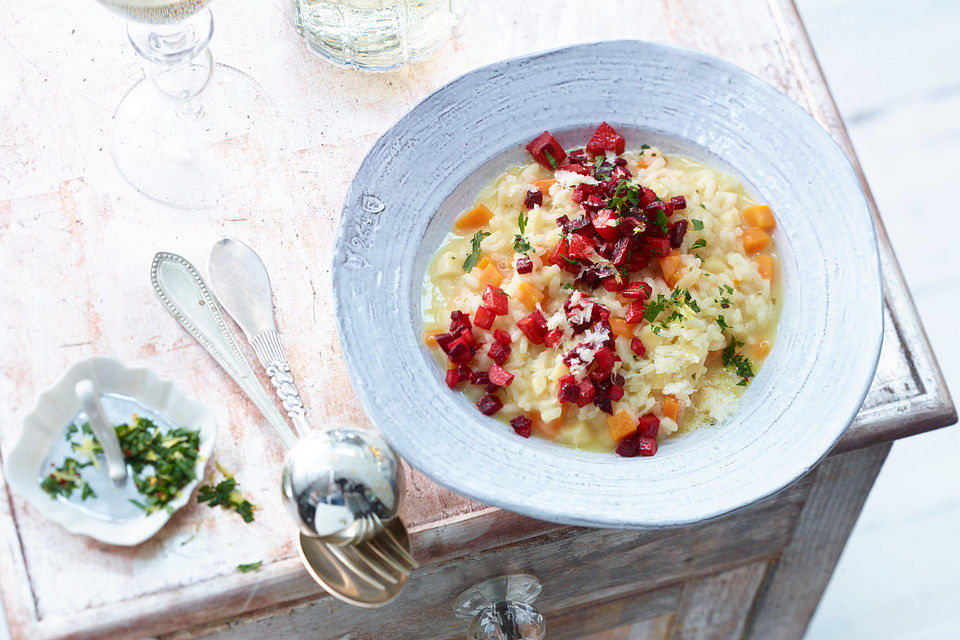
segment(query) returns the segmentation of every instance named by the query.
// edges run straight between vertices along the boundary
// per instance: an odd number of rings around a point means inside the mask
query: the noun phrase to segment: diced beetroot
[[[612,384],[623,386],[625,384],[625,380],[623,376],[619,374],[613,374],[610,379]],[[619,359],[619,356],[616,357]]]
[[[445,381],[448,387],[454,390],[463,380],[458,373],[458,368],[447,370]]]
[[[471,353],[476,351],[477,344],[471,329],[465,329],[461,331],[458,339],[463,340],[467,346],[471,349]]]
[[[644,188],[642,196],[640,198],[639,204],[641,207],[645,207],[658,199],[656,194],[653,190],[648,188]]]
[[[582,175],[589,176],[591,172],[581,164],[565,164],[557,167],[557,171],[567,171],[576,173]]]
[[[622,385],[616,384],[612,384],[609,389],[608,393],[608,397],[612,402],[618,401],[623,398],[624,393],[624,389]]]
[[[670,243],[668,238],[664,237],[645,237],[645,242],[651,253],[655,256],[661,257],[667,255],[670,250]]]
[[[516,260],[515,267],[518,274],[527,274],[532,272],[533,268],[533,264],[531,259],[526,256],[522,256]]]
[[[598,195],[589,195],[581,204],[584,208],[589,211],[593,211],[598,210],[603,207],[605,201]]]
[[[546,321],[540,310],[536,310],[518,321],[518,326],[530,341],[535,344],[542,344],[546,333]]]
[[[543,199],[543,193],[538,189],[531,189],[525,194],[524,203],[525,208],[529,210],[535,206],[542,205]]]
[[[596,370],[603,373],[605,377],[609,375],[615,361],[615,354],[613,350],[608,347],[602,347],[597,350],[594,356],[594,362],[596,365]]]
[[[494,337],[497,342],[509,345],[512,341],[510,334],[500,329],[496,329],[494,332]]]
[[[607,123],[602,122],[586,145],[587,152],[591,154],[595,155],[608,151],[612,151],[617,154],[622,154],[625,148],[625,139],[621,136],[611,127]]]
[[[652,289],[650,285],[644,282],[631,282],[620,291],[622,296],[627,298],[648,299],[652,292]]]
[[[641,437],[656,437],[659,429],[660,421],[658,417],[650,412],[640,417],[638,423],[638,430]]]
[[[569,243],[565,238],[561,238],[555,246],[550,255],[551,262],[555,265],[566,271],[573,273],[579,273],[580,267],[575,264],[575,260],[569,256]]]
[[[614,242],[618,239],[619,231],[618,226],[619,222],[617,213],[610,209],[602,209],[593,216],[592,223],[597,233],[606,240],[610,242]]]
[[[489,416],[494,414],[500,410],[503,405],[501,400],[495,395],[488,394],[482,397],[477,404],[478,409],[485,415]]]
[[[625,236],[617,239],[615,247],[610,259],[615,266],[622,266],[627,262],[631,255],[630,250],[631,242],[629,237]]]
[[[638,452],[640,456],[649,457],[654,455],[657,453],[658,447],[657,439],[654,437],[649,437],[641,436],[638,441]]]
[[[664,202],[660,200],[656,200],[643,207],[648,218],[652,220],[656,220],[658,210],[662,210],[665,214],[668,217],[673,214],[673,205],[668,202]]]
[[[637,356],[642,358],[645,354],[645,346],[640,338],[633,338],[631,341],[631,351]]]
[[[469,316],[461,311],[457,310],[450,313],[451,320],[450,329],[450,333],[456,336],[460,334],[465,329],[470,330],[472,327]]]
[[[619,442],[615,450],[616,454],[623,457],[636,457],[640,455],[638,440],[628,437]]]
[[[578,399],[580,391],[579,386],[575,380],[573,375],[566,375],[559,380],[558,385],[558,398],[561,403],[566,402],[575,403]]]
[[[566,157],[566,153],[557,141],[548,131],[544,131],[542,134],[526,145],[526,149],[534,158],[539,163],[548,169],[553,169],[562,163]]]
[[[512,349],[509,345],[498,341],[495,341],[490,347],[488,351],[488,355],[497,365],[501,365],[508,359]]]
[[[556,347],[560,343],[563,336],[563,331],[559,328],[547,332],[544,338],[544,345],[549,348]]]
[[[492,324],[496,316],[496,313],[484,306],[480,306],[474,314],[474,324],[478,327],[489,330],[492,326]]]
[[[646,267],[649,263],[651,259],[651,253],[646,245],[644,245],[637,250],[633,250],[625,266],[630,272],[638,271]]]
[[[680,247],[688,227],[688,223],[686,219],[681,219],[667,226],[669,230],[668,237],[671,248],[678,248]]]
[[[595,322],[600,321],[608,321],[611,314],[610,309],[600,304],[596,304],[594,308],[592,316]]]
[[[440,347],[445,354],[449,355],[450,351],[450,344],[458,337],[450,333],[438,334],[434,339]]]
[[[488,285],[483,295],[483,306],[498,315],[504,315],[508,313],[508,295],[500,288]]]
[[[686,208],[686,201],[684,196],[675,196],[670,199],[670,203],[675,210],[681,210]]]
[[[453,362],[458,363],[467,363],[473,358],[473,352],[464,337],[462,336],[450,343],[450,349],[447,357]]]
[[[583,164],[587,164],[591,159],[586,152],[585,149],[576,149],[568,152],[568,160],[572,163]]]
[[[593,383],[588,376],[579,381],[579,395],[576,401],[578,407],[583,407],[593,402],[595,395],[595,388]]]
[[[479,370],[475,370],[470,372],[470,383],[479,386],[486,386],[491,384],[488,372]]]
[[[581,183],[575,187],[571,195],[572,200],[577,203],[584,203],[588,197],[597,193],[597,189],[596,185]]]
[[[597,397],[594,401],[594,405],[599,409],[604,412],[613,416],[612,403],[609,397]]]
[[[638,323],[642,321],[645,308],[645,301],[641,299],[637,299],[632,302],[627,307],[624,312],[624,320],[628,323]]]
[[[531,435],[532,425],[532,420],[524,416],[518,416],[510,420],[511,426],[517,434],[527,439]]]
[[[514,374],[510,373],[497,364],[492,364],[488,372],[490,383],[503,387],[511,384],[514,378]]]
[[[624,165],[617,165],[613,172],[612,176],[612,180],[617,181],[624,179],[628,179],[633,176],[626,168]],[[622,160],[619,157],[618,160]]]
[[[572,234],[569,239],[569,247],[568,251],[570,257],[586,260],[590,260],[594,252],[594,248],[595,244],[593,240],[580,234]]]
[[[607,291],[613,292],[620,291],[627,283],[622,280],[618,280],[616,276],[610,276],[602,280],[602,284]]]

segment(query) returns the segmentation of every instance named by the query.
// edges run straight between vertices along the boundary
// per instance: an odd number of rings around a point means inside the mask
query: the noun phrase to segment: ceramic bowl
[[[41,394],[36,405],[24,419],[22,433],[6,464],[6,475],[9,486],[47,518],[60,524],[73,533],[83,534],[110,544],[130,546],[138,544],[150,538],[169,520],[173,513],[189,501],[191,493],[203,477],[206,463],[210,457],[217,429],[214,415],[210,409],[189,397],[174,383],[145,368],[129,368],[119,361],[108,357],[96,356],[75,362],[55,385]],[[161,509],[149,515],[126,516],[122,522],[99,517],[82,503],[72,504],[51,498],[39,485],[41,469],[49,464],[48,453],[64,441],[64,430],[82,410],[73,392],[76,382],[85,378],[93,380],[101,394],[115,394],[131,400],[146,409],[140,414],[155,420],[200,430],[200,449],[195,471],[197,479],[186,486],[178,497],[168,503],[169,509]],[[130,420],[129,414],[114,416],[106,401],[107,414],[114,420]],[[84,479],[98,472],[105,477],[106,473],[89,468],[83,472]]]
[[[434,92],[389,130],[368,153],[346,197],[334,258],[334,288],[342,347],[353,384],[377,428],[407,461],[437,482],[474,499],[542,519],[571,524],[613,527],[664,527],[696,522],[742,507],[779,490],[812,468],[830,449],[857,413],[875,372],[882,336],[882,300],[878,253],[871,215],[858,178],[844,153],[817,122],[782,93],[752,75],[715,57],[677,47],[636,41],[614,41],[575,46],[509,60],[472,71]],[[772,206],[779,222],[775,234],[784,284],[782,316],[772,352],[742,398],[739,412],[728,422],[665,441],[654,458],[626,458],[571,449],[538,438],[520,439],[507,425],[484,416],[460,394],[446,389],[441,369],[422,341],[420,293],[425,269],[458,214],[470,204],[480,188],[510,165],[530,161],[522,146],[546,129],[554,133],[562,144],[582,144],[600,121],[608,121],[635,147],[645,142],[698,158],[740,177],[750,191]]]

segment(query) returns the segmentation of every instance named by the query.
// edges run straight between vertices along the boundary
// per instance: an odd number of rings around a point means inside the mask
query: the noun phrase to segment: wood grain
[[[297,338],[287,351],[307,405],[316,418],[367,422],[346,378],[330,306],[330,244],[347,183],[368,147],[389,125],[435,88],[464,71],[502,58],[573,43],[616,37],[674,42],[720,55],[779,87],[816,117],[857,162],[793,5],[787,0],[728,0],[637,3],[628,10],[614,0],[566,4],[560,12],[549,4],[472,3],[458,36],[431,59],[390,74],[362,74],[330,66],[307,53],[279,5],[215,5],[215,54],[251,73],[274,99],[282,127],[277,162],[253,193],[205,212],[172,211],[141,198],[116,174],[107,143],[111,111],[140,72],[140,63],[125,40],[122,22],[92,6],[78,9],[56,0],[12,0],[0,5],[0,204],[0,266],[9,281],[0,291],[0,393],[0,464],[20,433],[18,424],[37,394],[77,358],[100,352],[158,370],[215,410],[222,431],[215,458],[235,471],[261,510],[254,525],[244,526],[224,513],[195,506],[183,509],[150,544],[126,552],[81,540],[42,520],[0,482],[0,591],[13,638],[94,637],[109,630],[195,627],[274,607],[322,627],[337,608],[311,584],[296,560],[288,528],[275,496],[281,450],[256,412],[198,346],[164,316],[147,285],[148,263],[157,250],[169,250],[188,257],[203,271],[209,246],[225,233],[252,243],[271,269],[282,331]],[[880,231],[888,312],[882,363],[865,408],[838,447],[844,451],[951,423],[956,416],[887,240]],[[564,532],[460,498],[411,471],[404,515],[427,571],[442,571],[439,561],[451,558],[462,582],[428,594],[443,608],[471,576],[501,572],[484,550]],[[261,573],[238,575],[234,565],[263,558]],[[556,568],[556,558],[537,556],[546,568]],[[294,610],[289,606],[308,597],[316,601]],[[694,536],[678,539],[682,544],[698,544]]]
[[[760,562],[746,565],[715,575],[690,580],[685,584],[671,637],[677,640],[721,640],[740,637],[748,620],[748,614],[754,602],[757,591],[767,571],[768,563]]]

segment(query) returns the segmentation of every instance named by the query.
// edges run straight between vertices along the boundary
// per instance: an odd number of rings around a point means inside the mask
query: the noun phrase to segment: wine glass
[[[214,28],[208,0],[98,0],[105,6],[129,18],[128,36],[136,51],[147,60],[147,77],[135,84],[122,100],[114,114],[112,148],[114,160],[121,174],[140,192],[162,203],[183,208],[201,208],[216,204],[257,181],[272,156],[276,139],[274,109],[262,89],[252,78],[232,67],[214,63],[207,47]]]

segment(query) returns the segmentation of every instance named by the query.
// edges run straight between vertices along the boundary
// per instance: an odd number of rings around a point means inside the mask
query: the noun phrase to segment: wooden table
[[[148,284],[149,261],[159,249],[180,253],[202,269],[212,242],[227,233],[252,243],[270,267],[282,326],[308,408],[316,418],[367,422],[346,378],[330,303],[331,244],[346,186],[368,147],[389,125],[436,87],[471,68],[518,54],[597,39],[634,38],[673,42],[722,56],[776,85],[810,112],[857,161],[791,0],[670,0],[666,2],[472,3],[457,37],[429,60],[386,74],[364,74],[334,67],[309,55],[292,28],[286,3],[215,2],[214,55],[256,77],[277,103],[282,140],[274,165],[256,192],[209,212],[177,211],[149,202],[124,183],[113,166],[107,144],[110,114],[139,73],[139,62],[126,41],[122,23],[91,2],[63,4],[62,0],[11,0],[0,7],[0,268],[7,282],[0,290],[0,391],[0,465],[19,435],[20,421],[39,394],[75,359],[101,352],[156,369],[214,408],[221,428],[215,459],[236,472],[244,489],[259,506],[256,522],[246,525],[232,514],[194,504],[181,510],[152,541],[133,549],[114,548],[72,535],[44,520],[0,481],[0,592],[13,638],[161,637],[180,638],[448,638],[462,636],[465,626],[451,616],[452,597],[478,579],[519,570],[535,573],[545,584],[539,607],[548,616],[549,639],[568,638],[800,638],[893,440],[954,422],[955,411],[879,220],[887,308],[884,344],[878,373],[862,410],[835,450],[816,470],[770,499],[705,524],[667,531],[588,530],[537,521],[466,500],[409,471],[405,518],[422,565],[396,603],[375,611],[348,607],[320,591],[299,565],[290,528],[277,498],[281,444],[225,374],[162,310]],[[263,559],[262,571],[241,575],[234,565]]]

